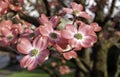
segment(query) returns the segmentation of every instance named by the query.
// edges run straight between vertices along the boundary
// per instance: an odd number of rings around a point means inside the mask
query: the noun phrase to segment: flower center
[[[9,40],[13,39],[13,35],[10,35],[6,38]]]
[[[36,34],[32,33],[28,36],[31,38],[35,36],[35,35]]]
[[[2,34],[0,32],[0,38],[2,38]]]
[[[51,33],[50,36],[51,38],[56,39],[57,39],[58,35],[55,33]]]
[[[83,39],[82,38],[82,35],[79,33],[78,33],[74,35],[75,38],[79,40]]]
[[[32,57],[33,56],[37,56],[39,51],[37,49],[33,49],[31,52]]]
[[[80,11],[78,10],[74,10],[74,13],[77,17],[80,13]]]

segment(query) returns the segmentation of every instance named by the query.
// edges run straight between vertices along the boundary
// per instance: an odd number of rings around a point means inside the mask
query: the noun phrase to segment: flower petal
[[[41,14],[41,18],[39,18],[40,23],[43,24],[49,21],[48,20],[48,19],[46,15],[45,14]]]
[[[49,26],[40,26],[39,30],[40,28],[40,33],[44,36],[49,36],[50,33],[54,31],[53,30],[52,26],[48,25]]]
[[[80,50],[82,47],[79,41],[74,38],[74,39],[69,40],[69,43],[72,48],[76,48],[73,50]]]
[[[67,31],[68,30],[64,30],[62,31],[61,32],[61,36],[66,39],[70,39],[73,38],[73,34]]]
[[[30,50],[34,49],[33,48],[29,40],[25,38],[21,38],[20,42],[17,46],[17,50],[21,53],[23,54],[27,54],[31,51]]]
[[[73,10],[83,11],[81,10],[83,10],[83,6],[80,4],[78,4],[74,2],[72,2],[71,5]]]
[[[33,42],[33,47],[36,48],[37,48],[41,51],[47,48],[48,44],[48,43],[47,39],[48,38],[39,36],[35,38]]]
[[[101,31],[102,28],[96,23],[91,23],[90,26],[94,27],[94,31],[97,32]]]
[[[38,62],[41,63],[42,63],[46,60],[50,53],[49,52],[46,48],[45,50],[41,51],[38,57]]]
[[[66,26],[65,24],[65,29],[73,33],[76,33],[77,31],[76,27],[75,26],[71,24],[67,24]]]
[[[23,69],[25,67],[26,63],[30,57],[28,54],[27,56],[23,57],[20,61],[20,65]]]
[[[80,32],[82,34],[86,35],[90,34],[94,32],[94,28],[89,26],[90,25],[83,24],[85,25],[80,25],[78,32]]]
[[[92,17],[86,12],[81,11],[79,15],[79,17],[82,17],[88,19],[92,19]]]
[[[68,8],[63,8],[63,12],[71,14],[73,11],[72,9]]]
[[[70,52],[63,53],[63,55],[66,60],[71,60],[69,59],[76,58],[77,57],[77,53],[74,51],[68,51]]]
[[[32,62],[30,63],[32,64],[29,64],[27,69],[30,71],[36,68],[38,63],[39,62],[35,59],[37,58],[33,58]]]
[[[81,43],[82,46],[86,48],[92,47],[95,42],[97,41],[97,37],[90,35],[88,36],[87,36],[84,38],[82,39],[84,39]]]

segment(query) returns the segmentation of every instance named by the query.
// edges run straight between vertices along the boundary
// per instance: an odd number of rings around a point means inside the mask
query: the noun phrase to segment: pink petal
[[[93,45],[97,40],[97,38],[93,36],[88,36],[84,38],[82,39],[84,39],[81,43],[82,46],[86,48],[92,47]]]
[[[101,31],[102,28],[96,23],[91,23],[90,26],[94,27],[94,31],[97,32]]]
[[[83,10],[83,6],[80,4],[78,4],[74,2],[72,2],[71,5],[73,10],[83,11],[81,10]]]
[[[21,53],[24,54],[28,54],[33,47],[32,46],[29,40],[25,38],[21,38],[20,42],[17,46],[17,50]]]
[[[64,51],[63,50],[62,47],[61,47],[57,44],[55,44],[54,47],[60,52]]]
[[[68,8],[63,8],[63,12],[71,14],[73,11],[72,9]]]
[[[84,24],[84,25],[79,26],[78,32],[83,33],[85,35],[86,35],[90,34],[94,32],[94,28],[89,26],[89,25]]]
[[[53,28],[56,28],[60,21],[60,18],[62,17],[52,16],[50,19],[50,21],[53,25],[52,24]]]
[[[69,40],[69,43],[71,47],[76,48],[73,50],[80,50],[82,47],[79,41],[74,38],[74,39]]]
[[[45,14],[41,14],[41,18],[39,18],[40,22],[40,23],[44,24],[44,23],[48,22],[48,19],[46,15]]]
[[[6,28],[11,29],[12,23],[12,21],[10,20],[3,20],[1,23],[1,25],[5,27]]]
[[[38,62],[40,63],[44,63],[42,62],[46,61],[46,59],[49,55],[50,54],[48,50],[46,49],[42,51],[41,51],[38,57]]]
[[[87,13],[82,11],[81,13],[80,11],[79,17],[82,17],[88,19],[92,19],[92,17]]]
[[[72,39],[73,38],[73,34],[67,31],[68,30],[64,30],[62,31],[61,32],[61,36],[66,39]]]
[[[28,54],[27,56],[23,57],[20,61],[20,65],[23,69],[25,67],[26,63],[30,57]]]
[[[40,33],[44,36],[49,36],[50,33],[54,31],[53,30],[52,26],[48,26],[50,25],[46,26],[40,26],[39,30],[40,28]]]
[[[38,63],[39,62],[35,59],[37,58],[33,58],[32,62],[28,65],[28,70],[30,71],[36,68]]]
[[[74,51],[68,51],[70,52],[63,53],[63,55],[66,60],[71,60],[69,59],[76,58],[77,57],[77,53]]]
[[[92,42],[84,41],[85,42],[81,42],[81,45],[86,48],[89,48],[93,46],[93,43]]]
[[[47,39],[48,38],[39,36],[35,38],[33,42],[33,47],[37,48],[42,51],[42,50],[46,49],[48,45]]]
[[[6,47],[9,43],[7,39],[7,38],[4,37],[0,39],[0,46],[2,46]]]
[[[67,24],[66,26],[65,24],[65,29],[70,32],[72,33],[76,33],[77,32],[77,28],[75,26],[71,24]]]

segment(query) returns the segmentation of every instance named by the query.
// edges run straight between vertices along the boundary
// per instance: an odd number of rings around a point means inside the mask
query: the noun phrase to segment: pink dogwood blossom
[[[21,38],[21,40],[19,44],[17,46],[17,50],[21,53],[27,56],[24,57],[23,58],[20,62],[21,67],[27,67],[29,71],[30,70],[33,70],[37,65],[37,64],[41,63],[40,64],[44,62],[49,55],[49,51],[47,49],[47,41],[45,37],[37,36],[39,37],[36,37],[33,41],[33,43],[31,43],[28,39],[24,38]]]
[[[62,75],[67,74],[70,72],[70,68],[69,67],[65,65],[61,65],[60,67],[59,65],[59,71]]]
[[[88,48],[88,47],[92,47],[93,45],[97,40],[97,38],[95,34],[90,34],[95,32],[91,32],[94,30],[89,28],[88,27],[87,25],[79,26],[78,29],[73,25],[69,24],[67,26],[66,24],[65,30],[62,31],[62,36],[67,39],[69,40],[69,44],[73,47],[76,47],[74,48],[79,49],[83,47]]]
[[[71,8],[63,8],[63,11],[70,14],[73,14],[78,17],[82,17],[87,19],[91,19],[91,17],[87,12],[83,11],[83,6],[80,4],[78,4],[74,2],[71,3]]]
[[[64,42],[65,44],[65,40],[61,37],[60,31],[56,30],[54,30],[52,26],[48,25],[44,26],[40,26],[40,32],[42,35],[43,36],[48,37],[48,39],[51,45],[52,44],[53,45],[57,43],[58,44],[62,44]]]
[[[60,17],[58,16],[52,16],[49,20],[48,18],[45,14],[41,14],[41,18],[40,16],[39,21],[42,25],[50,25],[54,28],[56,28],[60,20]]]

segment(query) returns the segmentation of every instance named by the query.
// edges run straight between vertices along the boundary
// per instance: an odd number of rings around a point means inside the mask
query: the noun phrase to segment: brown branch
[[[103,23],[107,22],[108,20],[109,22],[109,18],[110,19],[112,14],[113,14],[115,6],[115,4],[117,0],[112,0],[112,3],[108,13],[106,17],[105,18]]]
[[[19,15],[21,19],[22,19],[36,26],[37,28],[40,24],[39,22],[36,18],[25,15],[23,12],[18,12]]]
[[[90,71],[88,70],[90,69],[88,69],[84,66],[79,58],[75,58],[74,61],[75,59],[76,64],[79,68],[80,69],[85,73]]]
[[[119,77],[120,71],[120,53],[117,61],[117,70],[114,77]]]
[[[85,2],[86,4],[86,0],[75,0],[73,1],[79,4],[81,3],[84,7],[86,6]]]
[[[40,68],[50,75],[50,77],[59,77],[61,76],[57,75],[53,69],[49,68],[46,66],[42,64],[43,65],[39,64]]]
[[[0,50],[3,52],[11,52],[19,55],[21,53],[18,52],[16,52],[18,51],[10,47],[6,47],[0,46]]]
[[[51,14],[50,8],[49,4],[47,0],[43,0],[44,3],[46,8],[46,12],[47,16],[50,16]]]
[[[58,2],[64,7],[68,7],[64,4],[63,0],[58,0]]]
[[[102,26],[103,26],[102,23],[103,25],[102,21],[103,22],[105,17],[104,16],[104,8],[106,4],[107,0],[95,0],[95,1],[97,5],[97,7],[96,5],[97,9],[95,13],[95,16],[94,21],[97,22]]]

